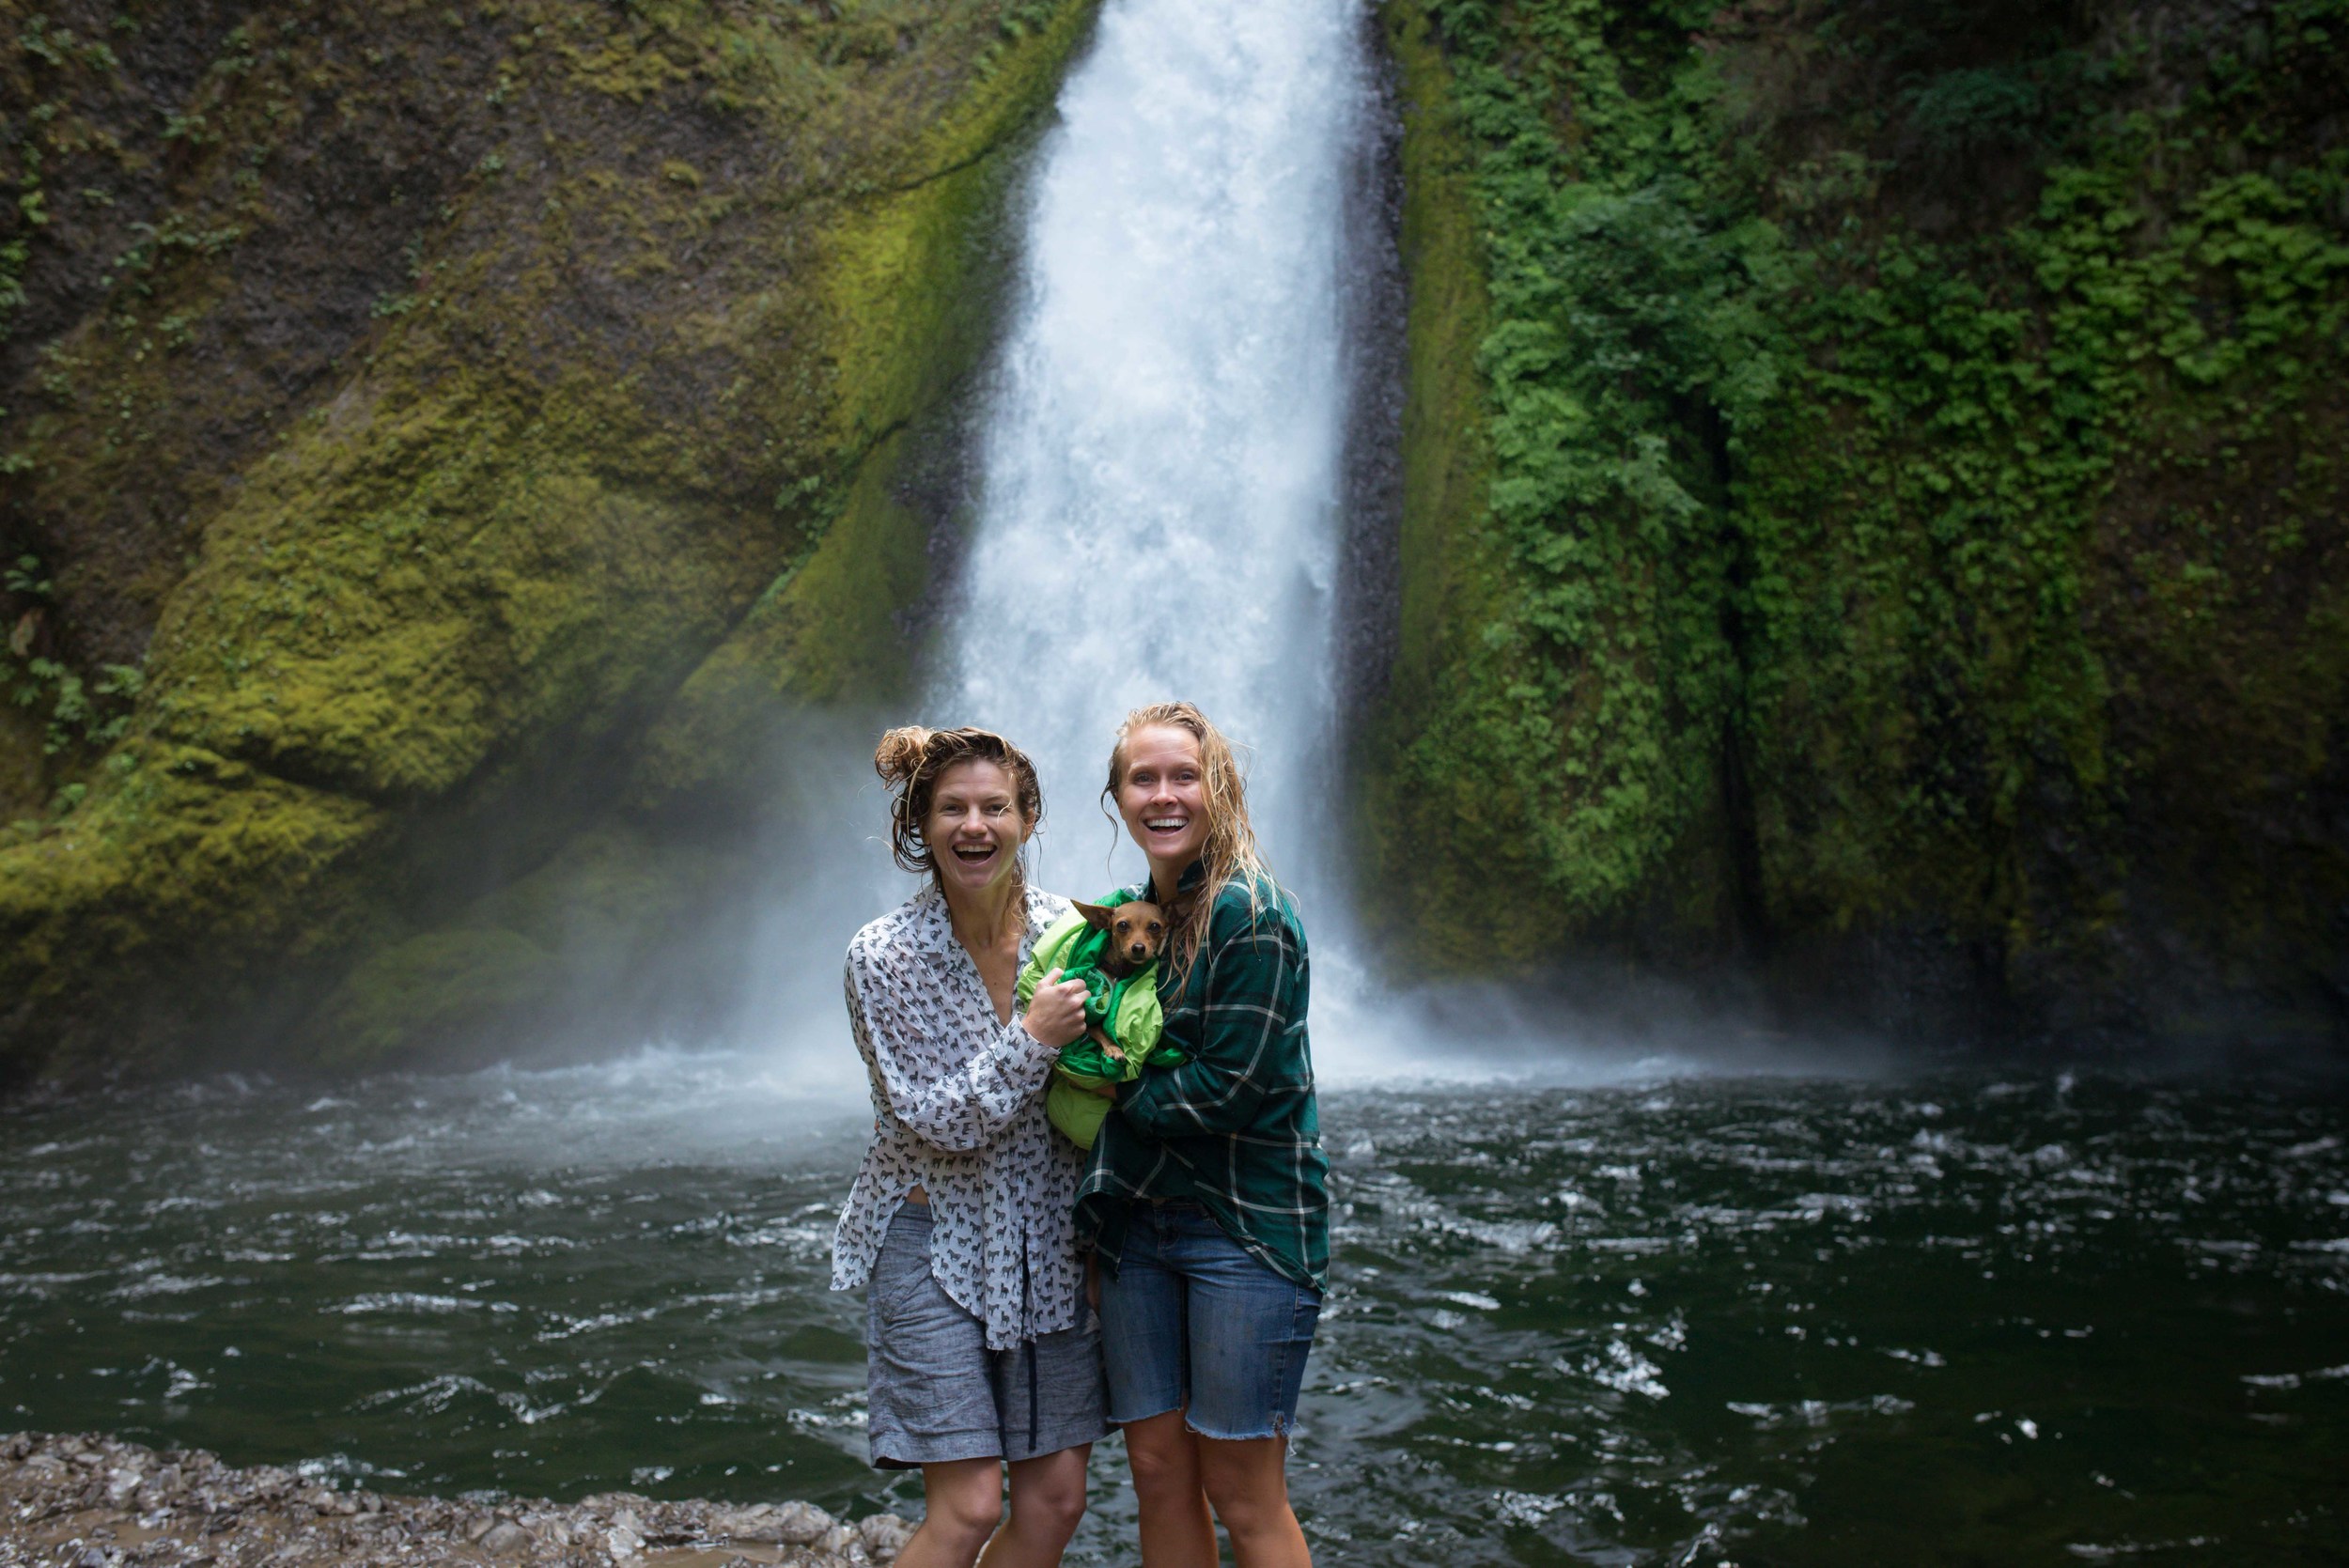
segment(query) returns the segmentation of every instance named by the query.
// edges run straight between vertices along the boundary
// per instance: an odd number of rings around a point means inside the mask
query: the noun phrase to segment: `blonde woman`
[[[1050,1127],[1041,1092],[1059,1049],[1081,1033],[1083,985],[1048,975],[1023,1014],[1015,1009],[1014,982],[1042,930],[1070,908],[1066,901],[1026,886],[1020,855],[1043,811],[1034,768],[1022,752],[990,731],[903,728],[883,737],[874,765],[893,792],[892,846],[898,863],[929,878],[921,893],[858,932],[848,952],[845,989],[852,1030],[870,1079],[875,1132],[835,1234],[833,1289],[867,1288],[869,1442],[876,1466],[922,1469],[926,1517],[896,1560],[905,1568],[1053,1568],[1083,1513],[1089,1445],[1106,1435],[1097,1328],[1084,1298],[1070,1215],[1081,1166],[1074,1148]],[[1004,1470],[1009,1469],[1010,1514],[1003,1520]]]
[[[1239,1568],[1309,1568],[1310,1554],[1285,1493],[1284,1459],[1328,1268],[1327,1162],[1321,1149],[1306,1027],[1308,972],[1305,939],[1292,905],[1260,862],[1232,747],[1194,706],[1173,702],[1135,710],[1119,729],[1105,792],[1150,863],[1144,893],[1170,911],[1171,948],[1159,970],[1166,1038],[1190,1059],[1118,1088],[1080,1190],[1078,1234],[1095,1252],[1112,1421],[1123,1428],[1136,1487],[1144,1568],[1212,1568],[1219,1559],[1210,1514],[1225,1527]]]

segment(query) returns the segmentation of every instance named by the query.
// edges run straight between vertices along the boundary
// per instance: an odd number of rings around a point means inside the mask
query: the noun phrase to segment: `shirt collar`
[[[914,932],[916,947],[926,952],[943,955],[961,951],[952,930],[951,912],[936,881],[928,881],[912,901],[915,919]],[[1023,910],[1025,930],[1021,946],[1022,962],[1035,939],[1050,923],[1050,895],[1031,885],[1023,891]]]
[[[935,954],[945,954],[953,940],[950,915],[941,892],[935,881],[926,881],[911,902],[916,944],[921,950]]]

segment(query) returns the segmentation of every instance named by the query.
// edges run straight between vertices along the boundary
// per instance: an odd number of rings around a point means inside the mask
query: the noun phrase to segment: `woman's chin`
[[[1186,866],[1198,858],[1204,847],[1205,834],[1185,833],[1173,835],[1145,834],[1140,845],[1154,865]]]

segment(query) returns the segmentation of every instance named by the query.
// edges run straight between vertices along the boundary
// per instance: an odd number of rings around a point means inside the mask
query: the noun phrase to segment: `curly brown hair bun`
[[[907,725],[891,729],[883,735],[876,750],[874,767],[885,784],[895,790],[912,778],[918,769],[934,731],[921,725]]]
[[[951,768],[965,762],[987,761],[1001,767],[1011,777],[1017,807],[1030,832],[1041,822],[1043,807],[1035,767],[1025,753],[999,734],[968,726],[943,731],[909,724],[889,730],[879,740],[873,759],[876,772],[892,792],[891,847],[895,863],[907,871],[937,877],[936,858],[923,832],[940,779]]]

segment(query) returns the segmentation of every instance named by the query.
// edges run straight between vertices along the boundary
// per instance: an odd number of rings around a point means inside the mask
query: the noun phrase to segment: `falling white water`
[[[1134,705],[1178,696],[1194,701],[1252,754],[1251,802],[1269,859],[1285,880],[1310,879],[1317,848],[1315,768],[1333,739],[1334,598],[1346,396],[1342,292],[1349,171],[1368,109],[1359,0],[1109,0],[1095,46],[1063,88],[1059,123],[1041,149],[1025,225],[1020,290],[988,406],[978,526],[927,705],[938,721],[1000,728],[1036,758],[1049,807],[1038,868],[1044,885],[1084,895],[1139,868],[1139,857],[1095,810],[1116,722]]]
[[[1106,0],[1094,44],[1063,86],[1057,123],[1038,149],[1020,219],[1019,271],[1005,337],[982,398],[977,520],[918,718],[933,724],[978,723],[1006,733],[1037,760],[1048,807],[1034,868],[1041,886],[1084,897],[1140,873],[1141,856],[1096,807],[1116,723],[1135,705],[1179,696],[1198,703],[1249,754],[1251,809],[1273,871],[1299,898],[1314,954],[1312,1013],[1316,1069],[1327,1079],[1534,1073],[1600,1078],[1687,1068],[1692,1031],[1667,1017],[1632,1029],[1577,1021],[1563,1002],[1495,985],[1393,994],[1365,975],[1348,936],[1337,800],[1338,581],[1352,351],[1348,266],[1378,246],[1355,184],[1379,108],[1365,51],[1365,0]],[[879,846],[887,809],[865,764],[872,735],[863,715],[842,736],[801,735],[806,777],[786,781],[796,831],[777,860],[790,880],[753,935],[748,1033],[785,1043],[793,1084],[853,1091],[860,1079],[840,1031],[837,953],[857,925],[911,890]]]

